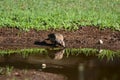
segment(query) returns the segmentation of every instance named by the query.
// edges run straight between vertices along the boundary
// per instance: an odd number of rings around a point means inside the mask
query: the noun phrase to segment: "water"
[[[102,59],[103,60],[98,59],[98,57],[94,55],[87,56],[83,54],[76,54],[78,55],[69,54],[69,56],[63,51],[65,50],[57,50],[55,51],[51,51],[47,54],[43,53],[42,54],[40,53],[24,55],[22,54],[15,54],[0,56],[0,67],[10,66],[14,66],[14,68],[21,69],[33,69],[40,70],[40,69],[45,72],[48,72],[57,74],[61,74],[67,77],[68,80],[120,80],[120,59],[116,57],[112,60]]]

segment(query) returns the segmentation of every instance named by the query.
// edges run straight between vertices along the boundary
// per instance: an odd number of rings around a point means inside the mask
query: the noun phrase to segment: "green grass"
[[[31,28],[33,28],[39,30],[47,30],[51,28],[55,29],[59,29],[63,28],[64,29],[71,30],[78,29],[80,25],[81,26],[91,25],[98,26],[101,28],[109,28],[117,30],[120,30],[120,0],[0,0],[0,27],[16,27],[24,30],[28,30]]]
[[[74,48],[70,49],[72,48],[67,48],[66,50],[65,48],[64,55],[65,53],[67,58],[68,57],[71,55],[77,55],[75,56],[82,54],[84,54],[86,56],[96,56],[100,59],[107,58],[107,60],[113,60],[114,57],[120,57],[120,53],[119,49],[118,51],[104,50],[104,48],[100,54],[97,49],[87,48]],[[26,57],[30,54],[42,54],[47,55],[52,52],[52,53],[56,53],[54,52],[58,51],[56,52],[61,51],[59,48],[52,48],[48,49],[38,48],[34,48],[32,49],[26,49],[12,50],[0,50],[0,55],[3,56],[7,54],[16,54],[14,53],[18,54],[22,54],[23,57]]]
[[[15,67],[9,66],[4,67],[6,68],[0,67],[0,74],[2,75],[6,75],[10,76],[14,68]]]
[[[24,49],[12,50],[0,50],[0,55],[13,54],[15,53],[20,54],[24,54],[25,55],[33,53],[47,53],[47,50],[42,48],[38,49],[40,48],[35,48],[31,49]]]
[[[113,52],[109,50],[103,50],[103,52],[99,54],[98,53],[98,58],[102,59],[106,57],[107,57],[108,62],[109,60],[113,60],[114,57],[120,57],[120,53],[117,52]]]
[[[86,48],[79,49],[78,47],[78,49],[75,48],[71,49],[66,49],[65,51],[65,55],[66,53],[69,58],[69,55],[73,54],[71,55],[77,55],[84,54],[86,56],[97,56],[100,60],[101,58],[101,60],[105,58],[109,61],[110,60],[114,60],[115,57],[118,57],[119,59],[120,55],[120,51],[118,50],[119,51],[106,50],[104,49],[99,53],[98,49]]]

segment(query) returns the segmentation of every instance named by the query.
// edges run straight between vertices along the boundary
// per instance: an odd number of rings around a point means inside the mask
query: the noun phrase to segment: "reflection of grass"
[[[115,56],[116,56],[120,57],[120,51],[118,51],[104,50],[103,48],[102,52],[99,53],[97,49],[87,48],[81,48],[83,49],[79,48],[69,48],[65,49],[64,55],[65,54],[66,54],[68,58],[70,55],[78,55],[83,54],[87,56],[94,55],[92,56],[97,56],[95,55],[99,56],[97,57],[101,59],[106,58],[109,60],[112,59],[112,61]],[[35,48],[31,49],[27,49],[15,50],[2,50],[0,51],[0,55],[11,54],[15,53],[20,54],[24,55],[23,56],[23,57],[27,57],[29,55],[27,54],[32,54],[37,53],[35,54],[41,53],[45,53],[46,55],[50,53],[48,52],[53,52],[54,54],[54,51],[60,51],[60,49],[58,48],[52,48],[48,49],[40,48]]]
[[[68,29],[78,29],[78,26],[92,25],[104,27],[108,26],[107,27],[115,29],[120,30],[120,8],[119,10],[120,5],[120,1],[118,0],[23,0],[0,0],[0,26],[8,26],[17,27],[21,29],[25,29],[25,30],[30,28],[41,29],[47,29],[52,28],[57,29],[61,28]]]

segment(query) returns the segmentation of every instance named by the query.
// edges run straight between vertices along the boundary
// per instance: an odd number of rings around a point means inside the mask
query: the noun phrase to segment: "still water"
[[[120,59],[117,57],[116,56],[113,60],[109,60],[109,62],[106,58],[100,59],[97,56],[93,55],[87,56],[83,54],[79,54],[75,55],[70,53],[69,56],[63,51],[65,50],[59,50],[57,51],[49,51],[51,52],[47,54],[43,53],[27,54],[28,55],[18,54],[13,54],[0,56],[0,67],[9,66],[14,66],[14,68],[21,69],[27,68],[30,69],[42,69],[42,71],[47,72],[58,74],[61,74],[67,77],[67,80],[120,80]]]

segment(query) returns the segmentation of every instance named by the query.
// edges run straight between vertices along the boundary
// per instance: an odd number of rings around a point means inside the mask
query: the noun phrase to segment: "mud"
[[[29,31],[24,31],[14,28],[0,28],[0,49],[16,49],[27,48],[31,48],[36,47],[43,48],[54,47],[50,45],[43,45],[45,44],[41,42],[45,41],[43,40],[46,39],[48,34],[53,33],[59,33],[63,34],[63,35],[65,39],[65,43],[67,48],[98,48],[114,50],[120,50],[120,31],[114,31],[110,29],[102,29],[102,30],[95,27],[90,27],[90,26],[88,27],[80,27],[78,30],[74,31],[57,30],[52,30],[52,29],[47,31],[43,30],[37,31],[33,29],[32,29]],[[102,45],[98,44],[100,39],[101,41],[102,39],[103,43]]]
[[[4,73],[0,75],[0,80],[66,80],[66,77],[60,74],[51,73],[47,72],[39,71],[41,70],[29,69],[13,69],[11,72],[7,73],[7,71],[4,75]],[[3,70],[6,71],[5,68],[2,67],[1,69],[5,69]]]

